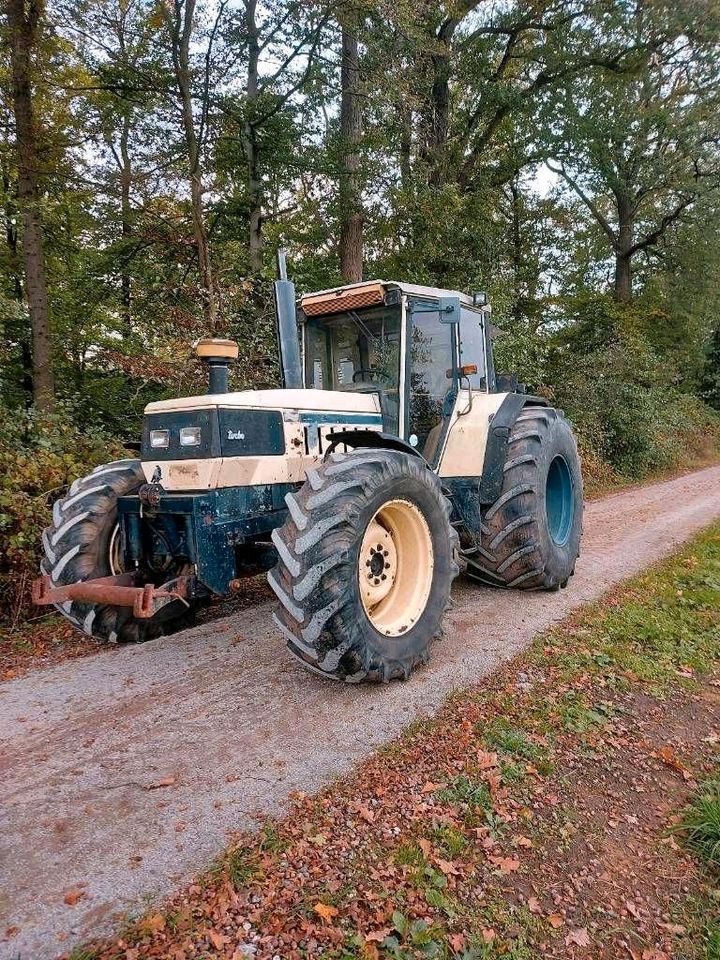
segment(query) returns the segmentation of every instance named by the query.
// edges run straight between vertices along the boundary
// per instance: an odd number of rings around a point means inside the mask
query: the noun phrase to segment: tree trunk
[[[614,295],[614,299],[620,303],[627,303],[631,301],[632,297],[632,282],[631,261],[630,257],[616,253]]]
[[[340,225],[339,248],[341,277],[344,283],[361,282],[363,273],[363,239],[364,217],[361,195],[361,181],[360,172],[361,160],[359,147],[362,135],[362,105],[361,96],[358,33],[356,15],[352,15],[342,26],[341,92],[340,130],[341,138],[341,168],[339,189],[340,211]]]
[[[11,179],[7,168],[3,165],[2,173],[3,191],[6,198],[5,216],[6,234],[6,239],[9,255],[9,271],[12,284],[14,299],[19,303],[24,300],[22,277],[22,269],[19,262],[18,249],[18,233],[15,206],[11,199]],[[32,404],[33,398],[33,376],[32,351],[30,343],[23,332],[19,339],[20,356],[22,375],[22,387],[24,395],[24,404],[27,410]]]
[[[632,290],[631,251],[633,244],[633,225],[632,212],[628,203],[619,199],[618,204],[619,230],[615,248],[615,269],[614,298],[617,303],[629,303],[632,298]]]
[[[514,301],[512,309],[512,314],[516,324],[520,324],[523,317],[523,306],[522,279],[524,270],[521,223],[521,199],[519,181],[517,177],[509,183],[512,206],[512,234],[513,268]]]
[[[246,88],[246,118],[243,134],[243,147],[247,164],[247,187],[249,211],[249,264],[251,274],[258,274],[262,271],[263,261],[262,213],[263,194],[262,183],[259,171],[259,158],[255,128],[253,123],[259,87],[259,59],[260,55],[259,34],[256,20],[257,0],[246,0],[245,7],[248,62]]]
[[[38,178],[40,164],[32,100],[32,54],[37,41],[38,23],[44,11],[44,0],[8,0],[6,5],[11,41],[12,93],[16,129],[18,174],[18,196],[23,224],[22,245],[26,279],[26,290],[32,333],[32,376],[33,400],[38,409],[49,410],[53,409],[55,388],[52,360],[52,347]]]
[[[422,154],[428,166],[428,183],[432,186],[439,187],[444,184],[447,176],[446,156],[450,117],[451,46],[458,21],[454,19],[447,19],[433,36],[432,42],[434,51],[429,59],[432,81],[424,111],[424,143]]]
[[[407,188],[410,184],[412,167],[412,111],[406,104],[402,104],[399,108],[399,113],[400,117],[399,122],[400,129],[399,148],[399,161],[401,180],[402,185]]]
[[[188,161],[188,169],[191,191],[191,205],[193,229],[197,253],[203,300],[203,312],[208,330],[215,331],[218,325],[217,291],[215,285],[205,221],[204,202],[204,189],[200,167],[201,149],[196,130],[193,108],[190,67],[190,48],[196,0],[184,0],[184,14],[180,16],[181,5],[175,4],[175,20],[168,7],[164,14],[170,33],[174,70],[179,96]]]
[[[132,168],[129,150],[129,137],[131,122],[130,111],[126,110],[123,119],[123,123],[120,138],[120,149],[121,167],[120,174],[121,196],[121,228],[123,241],[127,242],[133,233],[131,199]],[[131,283],[129,268],[128,250],[123,250],[123,255],[121,273],[121,294],[122,316],[127,333],[131,332],[132,324]]]

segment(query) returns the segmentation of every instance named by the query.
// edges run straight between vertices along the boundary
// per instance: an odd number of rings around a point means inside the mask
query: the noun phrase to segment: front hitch
[[[193,578],[188,576],[177,577],[158,587],[151,584],[136,587],[134,574],[122,574],[62,585],[54,585],[50,577],[45,574],[32,583],[32,600],[37,605],[60,605],[68,601],[77,601],[103,605],[132,607],[134,617],[138,619],[150,619],[171,602],[179,600],[187,606]]]

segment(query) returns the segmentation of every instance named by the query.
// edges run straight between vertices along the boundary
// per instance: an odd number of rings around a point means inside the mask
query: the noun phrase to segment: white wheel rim
[[[416,624],[426,608],[433,580],[434,554],[430,529],[421,511],[407,500],[393,500],[386,503],[377,511],[367,526],[360,549],[358,565],[358,579],[364,611],[373,627],[385,636],[401,636]]]

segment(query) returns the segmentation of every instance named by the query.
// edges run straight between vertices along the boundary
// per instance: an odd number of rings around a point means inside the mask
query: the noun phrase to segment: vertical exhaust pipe
[[[297,326],[294,284],[287,279],[286,254],[285,250],[279,248],[277,255],[278,278],[274,283],[274,294],[283,385],[285,389],[302,389],[303,383],[299,339]]]

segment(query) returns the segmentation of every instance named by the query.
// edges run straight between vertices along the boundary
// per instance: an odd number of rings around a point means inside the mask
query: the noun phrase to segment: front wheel
[[[308,471],[306,484],[295,494],[286,495],[290,518],[272,534],[280,559],[267,578],[280,602],[275,618],[286,639],[291,653],[309,668],[324,675],[349,682],[365,680],[382,681],[408,677],[416,664],[428,661],[430,643],[439,633],[452,582],[459,570],[457,562],[458,541],[449,519],[451,506],[442,493],[439,480],[421,459],[397,451],[363,449],[347,454],[335,453],[320,467]]]
[[[87,476],[74,481],[66,496],[53,505],[53,523],[43,533],[42,541],[44,555],[41,565],[42,572],[50,576],[53,585],[57,586],[121,574],[123,570],[117,511],[117,498],[135,493],[145,481],[140,460],[124,459],[100,466]],[[187,626],[192,620],[192,611],[184,601],[176,601],[168,605],[159,616],[147,620],[134,618],[132,608],[69,600],[56,607],[72,624],[90,636],[114,643],[141,642]]]

